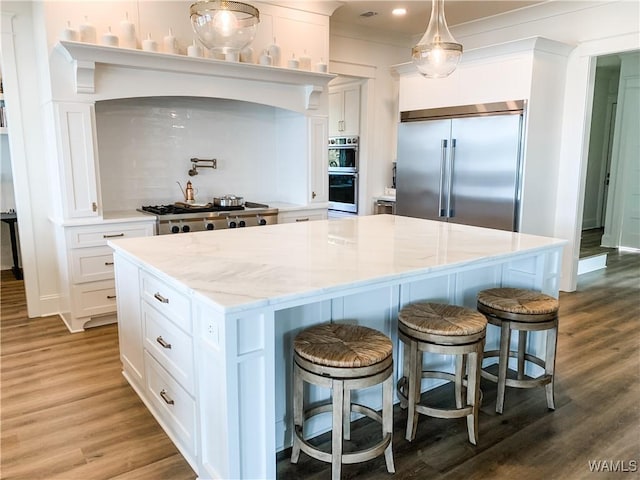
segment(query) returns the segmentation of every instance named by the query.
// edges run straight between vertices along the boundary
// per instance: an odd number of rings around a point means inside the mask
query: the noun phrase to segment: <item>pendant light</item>
[[[239,52],[253,41],[259,21],[259,13],[258,9],[246,3],[222,0],[214,0],[210,1],[198,1],[190,6],[190,16],[193,29],[203,44],[212,51],[223,54]]]
[[[456,42],[449,30],[446,23],[444,9],[444,0],[432,0],[432,8],[431,17],[426,31],[419,43],[412,49],[412,58],[414,63],[422,75],[428,78],[443,78],[449,76],[455,69],[462,55],[463,49],[462,45]]]

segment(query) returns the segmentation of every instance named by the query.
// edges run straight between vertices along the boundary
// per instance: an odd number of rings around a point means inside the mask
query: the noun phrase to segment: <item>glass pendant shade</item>
[[[432,0],[432,8],[431,17],[426,31],[419,43],[412,49],[412,58],[414,63],[422,75],[428,78],[443,78],[449,76],[455,69],[460,60],[463,50],[463,46],[455,41],[447,26],[444,11],[444,0]]]
[[[259,22],[259,11],[251,5],[235,1],[216,0],[212,1],[199,1],[190,6],[190,16],[193,29],[203,44],[209,49],[215,52],[224,54],[238,52],[251,43],[255,37],[257,26]]]

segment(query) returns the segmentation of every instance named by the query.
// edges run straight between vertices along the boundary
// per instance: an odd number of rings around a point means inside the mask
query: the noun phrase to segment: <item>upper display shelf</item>
[[[305,94],[305,109],[312,110],[317,108],[318,97],[326,87],[327,83],[336,76],[326,73],[213,59],[139,50],[69,41],[60,41],[55,48],[61,52],[69,62],[74,64],[75,84],[74,88],[76,94],[90,94],[99,93],[96,89],[96,69],[103,65],[109,67],[117,67],[140,72],[144,71],[153,73],[155,78],[160,74],[177,74],[184,80],[188,76],[215,79],[259,83],[263,86],[280,87],[286,86],[303,87]]]

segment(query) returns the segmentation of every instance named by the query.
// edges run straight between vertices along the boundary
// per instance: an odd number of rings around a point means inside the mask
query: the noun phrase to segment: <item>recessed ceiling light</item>
[[[407,11],[406,8],[395,8],[392,10],[392,14],[396,16],[401,16],[406,15]]]

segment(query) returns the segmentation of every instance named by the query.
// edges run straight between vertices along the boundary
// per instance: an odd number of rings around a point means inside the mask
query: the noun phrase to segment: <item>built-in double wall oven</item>
[[[329,175],[329,209],[332,210],[353,213],[358,213],[358,173],[359,139],[356,135],[347,137],[329,137],[328,147]]]

